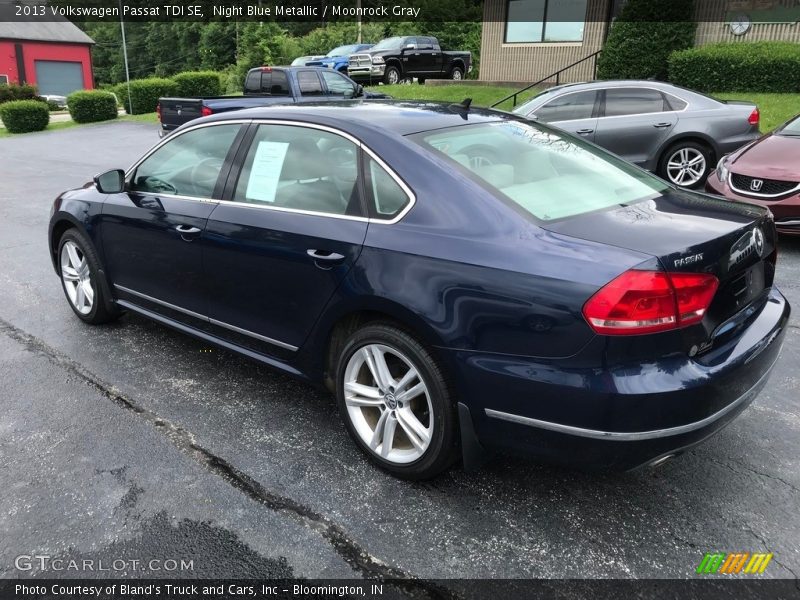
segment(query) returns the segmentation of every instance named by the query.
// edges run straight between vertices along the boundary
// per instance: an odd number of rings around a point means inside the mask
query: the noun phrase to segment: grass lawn
[[[370,88],[387,93],[398,99],[410,99],[461,102],[464,98],[471,97],[476,106],[488,106],[514,91],[514,88],[460,85],[431,86],[412,84],[408,85],[382,86]],[[743,100],[756,103],[759,107],[761,115],[761,131],[766,133],[800,112],[800,94],[781,94],[743,92],[739,93],[726,93],[710,94],[714,97],[725,100]],[[523,102],[536,92],[533,90],[520,96],[518,103]],[[511,110],[511,103],[509,102],[498,108]]]
[[[373,91],[384,92],[397,99],[406,100],[421,100],[444,101],[459,103],[466,98],[472,98],[474,106],[487,107],[513,92],[519,88],[511,88],[491,86],[463,85],[453,85],[431,86],[415,84],[387,86],[374,86],[368,89]],[[518,105],[539,91],[534,89],[519,95],[518,100]],[[512,110],[511,101],[497,108]]]
[[[145,122],[157,122],[156,112],[138,115],[121,115],[115,120],[120,121]],[[50,123],[44,131],[51,131],[64,129],[78,126],[80,125],[71,120],[69,121],[65,121]],[[9,137],[15,135],[8,132],[4,127],[0,127],[0,138]],[[15,134],[19,136],[24,134]]]
[[[800,113],[800,94],[785,94],[743,92],[739,93],[728,93],[710,94],[714,97],[725,100],[743,100],[753,102],[759,107],[761,119],[760,128],[762,132],[768,132],[796,115]]]

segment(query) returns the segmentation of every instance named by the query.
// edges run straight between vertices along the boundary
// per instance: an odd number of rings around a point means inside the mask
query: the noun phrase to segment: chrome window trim
[[[580,437],[610,441],[635,441],[655,439],[680,435],[695,431],[713,423],[753,398],[772,371],[778,359],[777,356],[755,384],[735,400],[717,412],[701,420],[679,426],[655,430],[632,432],[614,432],[595,430],[546,421],[486,408],[483,412],[489,417],[514,423]]]
[[[174,132],[163,138],[149,150],[137,161],[125,171],[125,180],[148,158],[165,144],[191,131],[207,127],[226,125],[251,123],[251,119],[235,119],[237,120],[216,121],[208,123],[203,123],[192,126],[181,131]],[[156,194],[160,196],[179,197],[178,195],[164,194]],[[197,197],[183,196],[186,198],[197,199]],[[216,200],[212,198],[207,198],[204,200]],[[144,192],[135,192],[139,194]]]
[[[538,109],[544,106],[549,102],[567,95],[588,91],[593,89],[597,92],[619,89],[646,89],[656,91],[668,96],[673,97],[687,104],[682,110],[671,110],[648,113],[640,113],[621,115],[590,117],[582,119],[575,119],[547,122],[547,124],[556,123],[566,123],[574,121],[579,121],[591,119],[607,119],[665,114],[679,114],[688,111],[692,104],[687,100],[675,94],[655,87],[647,86],[615,86],[611,87],[590,88],[581,90],[573,90],[556,96],[549,101],[539,106]],[[535,114],[535,109],[523,115],[527,117],[532,114]]]
[[[292,351],[297,351],[298,347],[292,345],[275,339],[240,328],[195,312],[145,294],[115,283],[113,288],[132,295],[198,319],[236,332],[271,344]]]
[[[771,178],[766,177],[762,178],[757,176],[745,175],[741,173],[735,173],[730,170],[727,180],[728,180],[728,184],[733,191],[743,196],[748,196],[760,198],[768,198],[770,199],[779,198],[800,192],[800,182],[794,188],[778,194],[764,194],[746,190],[742,190],[736,187],[733,182],[732,175],[736,174],[745,177],[749,177],[752,179],[757,179],[766,180]],[[776,182],[780,180],[772,180]]]
[[[218,204],[228,204],[250,208],[348,220],[385,225],[397,224],[416,205],[416,196],[412,190],[396,172],[371,149],[349,133],[329,126],[286,119],[255,118],[218,121],[194,125],[163,139],[152,148],[126,171],[125,175],[126,179],[137,169],[139,165],[166,143],[175,139],[181,135],[201,128],[214,126],[236,124],[270,124],[303,127],[325,131],[347,139],[365,152],[379,164],[401,188],[407,196],[408,201],[405,207],[391,219],[385,219],[337,214],[281,207],[275,207],[259,204],[238,201],[170,194],[166,193],[162,194],[149,192],[134,192],[143,195]]]

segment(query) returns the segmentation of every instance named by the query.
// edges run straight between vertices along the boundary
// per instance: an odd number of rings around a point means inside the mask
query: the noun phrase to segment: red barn
[[[39,94],[65,96],[76,90],[94,88],[91,60],[91,47],[95,42],[70,21],[51,22],[0,22],[0,83],[28,83],[36,86]]]

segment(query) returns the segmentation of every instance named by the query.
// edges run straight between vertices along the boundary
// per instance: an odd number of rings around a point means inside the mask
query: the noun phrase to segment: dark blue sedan
[[[358,446],[378,465],[403,478],[430,478],[462,458],[469,465],[482,449],[504,447],[555,461],[592,468],[625,469],[660,462],[711,436],[741,412],[763,387],[780,351],[791,309],[773,283],[777,255],[775,227],[769,210],[681,190],[568,134],[506,114],[458,105],[382,103],[271,108],[227,113],[193,121],[153,148],[127,171],[108,171],[83,188],[62,193],[54,203],[49,231],[51,257],[73,312],[86,323],[104,323],[129,310],[327,388],[336,394],[343,422]]]

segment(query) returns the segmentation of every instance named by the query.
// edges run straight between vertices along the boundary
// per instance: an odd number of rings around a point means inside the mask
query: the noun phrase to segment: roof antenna
[[[466,98],[460,103],[456,104],[454,103],[449,105],[450,109],[454,112],[458,112],[464,120],[467,120],[467,115],[469,111],[472,102],[472,98]]]

